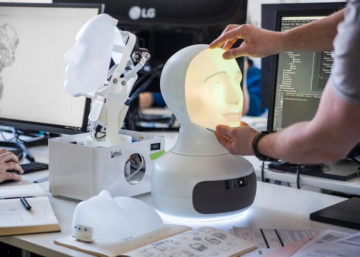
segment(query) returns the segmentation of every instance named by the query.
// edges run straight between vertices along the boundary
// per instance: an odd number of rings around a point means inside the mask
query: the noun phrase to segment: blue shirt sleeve
[[[152,93],[153,99],[153,106],[158,107],[165,107],[166,105],[166,104],[163,98],[161,93],[154,93],[156,92]]]
[[[249,110],[247,114],[247,116],[260,116],[264,111],[261,106],[261,70],[256,67],[253,66],[247,70],[247,87],[249,94],[250,102],[249,106]]]

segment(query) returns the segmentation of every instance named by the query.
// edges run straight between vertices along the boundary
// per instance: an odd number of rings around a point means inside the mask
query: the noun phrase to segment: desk
[[[181,222],[164,218],[165,223],[181,224],[188,225],[194,228],[207,225],[212,226],[228,232],[232,226],[266,228],[304,228],[319,229],[323,230],[329,228],[346,232],[353,233],[358,232],[355,230],[311,221],[309,218],[310,213],[345,200],[344,198],[332,196],[304,190],[299,190],[262,182],[258,182],[258,186],[257,193],[254,204],[247,210],[235,218],[223,221],[211,222]],[[56,197],[52,197],[48,190],[49,185],[48,181],[38,184],[47,192],[55,214],[60,224],[61,232],[57,233],[50,233],[16,236],[0,237],[0,241],[44,256],[60,257],[67,256],[90,256],[90,255],[66,248],[54,244],[54,240],[71,235],[71,225],[73,212],[78,202],[71,200]],[[48,154],[47,147],[38,147],[30,149],[37,161],[47,162]],[[42,171],[23,176],[23,181],[12,185],[26,184],[31,183],[33,180],[47,176],[48,171]],[[150,193],[135,197],[153,206]]]

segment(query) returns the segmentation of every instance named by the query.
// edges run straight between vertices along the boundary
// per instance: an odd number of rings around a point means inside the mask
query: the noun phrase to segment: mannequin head
[[[210,128],[214,129],[218,124],[222,124],[234,127],[239,126],[242,112],[243,102],[243,96],[240,85],[242,75],[236,60],[226,60],[222,59],[223,49],[209,49],[207,45],[195,45],[183,49],[172,56],[166,64],[163,70],[161,78],[161,91],[168,106],[173,112],[184,130],[194,135],[201,136],[205,128]]]
[[[68,93],[74,96],[79,96],[84,95],[99,88],[105,83],[113,49],[114,41],[115,28],[117,21],[105,14],[102,14],[94,17],[87,22],[78,33],[76,37],[76,44],[70,51],[66,53],[64,57],[67,63],[65,88]]]

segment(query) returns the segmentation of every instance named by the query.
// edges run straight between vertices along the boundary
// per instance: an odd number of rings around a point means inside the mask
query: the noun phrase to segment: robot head
[[[214,129],[218,124],[222,124],[235,127],[239,126],[243,105],[243,96],[240,85],[242,75],[236,60],[225,60],[222,58],[223,50],[219,49],[210,50],[207,45],[195,45],[183,49],[178,52],[169,59],[164,68],[161,79],[161,91],[168,106],[174,113],[182,127],[184,129],[191,133],[201,127]]]
[[[117,21],[112,18],[109,15],[104,14],[93,17],[85,24],[78,33],[76,37],[76,44],[70,51],[66,53],[64,57],[67,63],[65,88],[68,93],[74,96],[78,96],[85,95],[101,87],[105,83],[112,54],[114,43],[114,35]]]

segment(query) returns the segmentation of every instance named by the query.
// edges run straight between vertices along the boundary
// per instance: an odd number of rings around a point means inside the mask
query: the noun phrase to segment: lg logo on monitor
[[[137,20],[141,18],[155,18],[156,14],[155,13],[155,8],[147,8],[149,9],[138,7],[140,6],[134,6],[130,8],[129,13],[129,17],[133,20]]]

